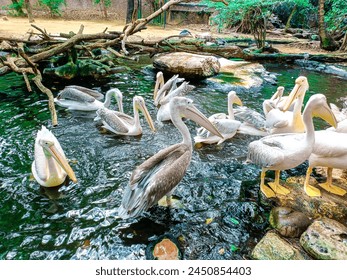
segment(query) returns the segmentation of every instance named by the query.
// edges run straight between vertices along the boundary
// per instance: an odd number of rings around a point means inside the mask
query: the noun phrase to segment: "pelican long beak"
[[[243,106],[243,104],[240,98],[236,95],[234,97],[233,103],[239,105],[239,106]]]
[[[147,105],[144,105],[140,104],[140,109],[144,115],[146,120],[149,125],[150,129],[154,132],[156,131],[153,120],[152,119],[150,115],[146,106]]]
[[[307,79],[304,77],[300,77],[296,79],[295,85],[285,102],[285,103],[282,108],[283,111],[287,111],[296,98],[298,98],[301,94],[305,94],[306,90],[307,92],[308,86]]]
[[[65,171],[71,180],[75,183],[77,183],[77,179],[74,172],[68,163],[66,159],[56,148],[54,145],[54,144],[47,147],[46,148],[46,149],[53,157],[57,162]]]
[[[156,77],[156,81],[154,90],[153,94],[153,98],[156,102],[157,96],[157,95],[160,87],[161,88],[164,84],[164,79],[163,74],[162,72],[158,72]]]
[[[335,128],[337,128],[337,121],[335,116],[330,107],[326,103],[324,104],[318,108],[317,108],[312,112],[313,116],[322,118],[324,120],[328,123]]]
[[[271,101],[275,101],[273,100],[278,99],[278,102],[283,95],[284,89],[285,88],[281,86],[279,87],[278,87],[276,92],[275,93],[270,99]]]
[[[192,106],[187,107],[184,114],[184,117],[191,119],[199,125],[205,128],[215,135],[216,135],[223,139],[224,138],[214,125],[210,122],[206,116],[202,113],[192,104],[190,105]]]

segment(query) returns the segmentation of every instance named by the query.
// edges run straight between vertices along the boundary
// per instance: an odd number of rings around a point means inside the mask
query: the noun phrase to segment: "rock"
[[[318,35],[314,34],[311,35],[311,40],[315,41],[319,41],[320,39]]]
[[[282,238],[277,234],[273,231],[266,232],[266,234],[255,247],[252,252],[251,255],[252,258],[258,260],[303,260],[309,258],[305,253],[300,251],[297,247],[290,243],[286,240]]]
[[[331,219],[323,218],[313,222],[309,228],[303,233],[300,239],[300,243],[305,250],[316,259],[333,260],[347,260],[347,227],[340,223]]]
[[[271,226],[283,236],[286,237],[299,237],[307,228],[311,223],[311,219],[301,212],[294,210],[288,207],[275,207],[271,210],[269,219]]]
[[[3,16],[2,18],[4,21],[8,21],[9,20],[7,16]]]
[[[320,188],[317,181],[312,177],[310,179],[310,184],[321,189],[321,197],[309,197],[304,191],[303,183],[304,185],[305,176],[299,176],[297,177],[292,177],[288,178],[284,184],[291,192],[285,196],[279,196],[273,199],[277,206],[289,207],[297,211],[302,212],[310,217],[315,218],[325,217],[334,219],[345,223],[347,220],[347,202],[346,198],[335,195],[324,190]]]
[[[184,52],[175,52],[173,53],[169,53],[159,54],[154,57],[153,66],[160,71],[170,75],[178,74],[182,77],[194,79],[201,79],[212,76],[220,72],[220,64],[217,58],[213,56],[209,56],[193,54]]]
[[[329,65],[315,61],[311,61],[308,59],[304,60],[295,60],[294,63],[300,66],[312,71],[321,72],[338,76],[344,79],[347,79],[347,71],[341,68],[339,68],[333,65]]]
[[[258,63],[253,63],[245,61],[234,61],[223,58],[219,58],[218,60],[220,64],[220,71],[221,77],[217,76],[209,79],[211,80],[223,83],[223,74],[227,74],[227,76],[232,76],[233,80],[231,85],[233,90],[241,87],[246,90],[253,88],[258,88],[262,85],[263,81],[259,76],[263,75],[266,72],[264,67]]]

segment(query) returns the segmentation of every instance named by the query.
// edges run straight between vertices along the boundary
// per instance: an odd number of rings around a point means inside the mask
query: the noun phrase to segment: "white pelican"
[[[214,134],[222,137],[217,130],[208,120],[193,104],[192,100],[184,97],[174,97],[170,102],[170,108],[172,121],[183,137],[183,141],[163,149],[156,154],[145,161],[134,170],[131,176],[129,184],[125,189],[122,201],[118,213],[121,218],[137,217],[154,205],[163,197],[167,195],[168,204],[170,204],[170,195],[176,186],[181,180],[190,164],[193,148],[190,134],[188,129],[182,120],[182,117],[188,118],[194,121],[208,129]]]
[[[283,100],[282,98],[284,91],[284,87],[281,86],[277,88],[277,90],[270,99],[267,99],[263,101],[263,112],[265,116],[273,109],[274,109],[278,108],[280,101]]]
[[[157,113],[157,120],[160,122],[169,121],[171,120],[170,109],[170,102],[174,96],[183,96],[185,95],[195,88],[194,86],[190,85],[189,86],[189,82],[183,82],[181,85],[174,90],[170,91],[167,95],[160,98],[159,94],[158,93],[159,103],[160,106]]]
[[[41,129],[37,132],[37,136],[35,141],[34,156],[34,160],[31,167],[33,175],[35,179],[41,186],[48,187],[55,187],[63,184],[65,180],[67,175],[68,175],[73,182],[77,182],[76,176],[67,161],[64,153],[58,141],[54,135],[43,125]]]
[[[237,95],[235,91],[230,91],[228,94],[228,116],[224,113],[217,113],[212,115],[208,118],[210,122],[214,125],[223,136],[223,138],[213,134],[206,129],[201,127],[197,130],[198,134],[194,138],[195,144],[204,143],[208,144],[212,144],[216,143],[220,144],[226,140],[231,138],[237,133],[237,129],[241,126],[241,122],[234,119],[233,106],[234,103],[242,107],[242,102]]]
[[[264,137],[256,141],[250,142],[248,149],[248,160],[262,167],[260,188],[266,197],[273,197],[277,194],[287,195],[290,191],[279,184],[280,171],[296,167],[308,159],[313,149],[315,139],[315,135],[312,117],[317,115],[332,125],[336,127],[336,120],[326,101],[326,97],[321,94],[314,94],[309,100],[304,110],[303,117],[306,133],[277,134]],[[265,177],[265,172],[268,170],[275,170],[275,183],[269,183],[270,188],[265,185],[264,181]],[[309,186],[305,185],[306,192],[309,192]]]
[[[333,185],[332,182],[332,172],[333,168],[342,169],[347,169],[347,133],[339,133],[332,131],[323,130],[315,132],[315,142],[313,150],[309,158],[309,166],[306,173],[305,186],[306,193],[310,196],[321,196],[320,190],[314,187],[309,185],[309,178],[312,171],[313,167],[319,166],[323,167],[327,167],[327,179],[326,183],[319,184],[322,188],[329,192],[342,196],[346,194],[346,190]]]
[[[124,110],[123,109],[121,100],[118,99],[122,97],[122,95],[119,89],[115,88],[108,90],[106,93],[105,101],[101,102],[94,97],[89,94],[89,92],[79,90],[74,87],[65,87],[57,96],[54,100],[57,105],[67,108],[71,110],[86,111],[95,111],[103,107],[109,107],[111,102],[112,94],[117,101],[120,111]]]
[[[183,82],[185,78],[179,78],[179,76],[177,75],[172,76],[168,81],[164,83],[164,80],[162,72],[158,72],[157,74],[157,78],[154,91],[153,93],[154,105],[157,106],[161,105],[162,98],[163,99],[164,99],[166,95],[177,88],[177,83]]]
[[[301,112],[302,107],[305,94],[309,87],[309,85],[306,77],[301,76],[296,79],[294,88],[286,99],[282,109],[274,109],[268,112],[266,116],[266,126],[271,129],[270,134],[288,133],[304,133],[305,129]],[[296,100],[293,111],[287,111],[291,105],[294,101]]]
[[[97,115],[96,119],[101,120],[104,128],[116,134],[121,135],[125,135],[134,136],[142,134],[142,128],[140,123],[139,112],[140,109],[143,113],[152,131],[155,131],[154,123],[146,107],[144,99],[140,96],[135,96],[133,99],[133,111],[134,117],[115,111],[113,111],[104,107],[98,109],[96,113]]]

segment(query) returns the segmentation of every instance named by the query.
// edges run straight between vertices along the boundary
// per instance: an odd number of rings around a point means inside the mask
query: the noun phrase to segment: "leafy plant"
[[[66,4],[65,0],[39,0],[39,4],[43,7],[48,8],[50,12],[52,17],[55,16],[61,16],[61,6],[64,5],[66,6]]]
[[[10,9],[10,10],[14,10],[14,12],[9,12],[10,15],[15,16],[23,16],[26,14],[23,12],[24,4],[24,0],[13,0],[12,3],[4,7]]]

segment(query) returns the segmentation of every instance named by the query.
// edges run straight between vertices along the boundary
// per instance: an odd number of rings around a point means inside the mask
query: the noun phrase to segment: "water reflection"
[[[36,92],[27,95],[21,76],[12,75],[0,78],[0,112],[2,119],[0,123],[0,214],[0,259],[144,259],[146,248],[150,241],[164,234],[170,234],[182,241],[185,259],[240,259],[248,257],[251,249],[262,236],[267,226],[267,209],[258,202],[259,167],[244,164],[248,143],[256,138],[236,135],[232,141],[223,143],[220,147],[208,146],[194,151],[191,164],[185,176],[174,193],[184,206],[169,210],[162,207],[155,207],[139,218],[127,221],[120,220],[117,216],[117,209],[132,171],[139,164],[160,150],[181,140],[176,128],[170,123],[158,128],[158,133],[152,133],[145,124],[142,137],[121,137],[102,132],[93,121],[94,113],[71,112],[58,107],[59,126],[52,129],[45,96]],[[71,183],[55,190],[42,190],[30,176],[30,169],[33,158],[34,138],[42,124],[51,129],[61,144],[79,181],[76,185]],[[85,85],[105,91],[112,87],[118,87],[124,94],[124,112],[132,112],[132,97],[136,95],[144,96],[151,114],[155,120],[156,109],[151,101],[155,75],[151,68],[142,66],[132,71],[115,75],[111,80],[98,84]],[[285,86],[286,92],[290,91],[298,75],[307,74],[310,84],[309,96],[317,92],[327,94],[330,101],[339,104],[338,99],[345,95],[346,82],[321,74],[303,72],[299,69],[273,65],[266,65],[267,70],[282,73],[278,76],[279,84]],[[206,81],[195,84],[196,90],[189,95],[200,110],[208,115],[218,112],[226,112],[228,86]],[[277,87],[269,85],[257,92],[241,92],[240,97],[247,106],[260,111],[263,98],[269,98]],[[191,133],[195,133],[196,126],[187,120]],[[56,92],[65,85],[54,84]],[[299,168],[291,172],[304,173],[304,168]],[[282,176],[287,176],[289,172],[284,172]]]

